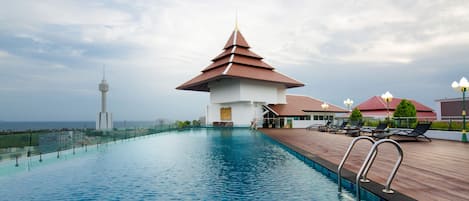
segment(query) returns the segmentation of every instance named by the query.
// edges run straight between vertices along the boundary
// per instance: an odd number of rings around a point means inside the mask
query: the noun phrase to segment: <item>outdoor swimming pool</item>
[[[353,194],[349,192],[337,193],[337,186],[334,181],[326,177],[295,157],[261,133],[244,129],[193,129],[191,130],[166,132],[138,139],[90,147],[86,153],[82,150],[77,150],[77,155],[72,157],[70,152],[64,153],[60,160],[54,159],[54,153],[43,156],[45,160],[39,166],[37,162],[30,162],[32,167],[29,171],[11,171],[20,168],[9,164],[0,164],[3,172],[0,177],[0,200],[231,200],[235,199],[246,200],[354,200]],[[55,161],[45,165],[46,161]]]

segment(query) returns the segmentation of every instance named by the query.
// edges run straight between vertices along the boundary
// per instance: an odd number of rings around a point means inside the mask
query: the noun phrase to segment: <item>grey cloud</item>
[[[306,87],[292,89],[288,93],[298,93],[320,98],[340,106],[345,98],[353,98],[357,104],[374,95],[379,95],[388,90],[396,96],[412,98],[434,107],[434,99],[459,96],[449,88],[450,81],[469,75],[469,22],[469,6],[467,2],[425,1],[266,1],[255,2],[249,1],[226,2],[212,1],[132,1],[121,0],[101,2],[89,1],[8,2],[0,8],[0,94],[0,119],[15,120],[94,120],[100,96],[95,86],[101,78],[101,66],[106,63],[111,90],[109,106],[117,120],[169,118],[182,119],[194,119],[204,114],[204,108],[208,101],[208,93],[202,93],[173,90],[176,86],[198,74],[220,51],[234,26],[235,11],[238,6],[241,31],[255,52],[262,56],[279,71],[306,83]],[[62,110],[69,110],[68,114],[63,114]]]

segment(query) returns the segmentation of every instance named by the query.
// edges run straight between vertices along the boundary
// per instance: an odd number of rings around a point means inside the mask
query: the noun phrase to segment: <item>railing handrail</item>
[[[391,189],[391,184],[396,174],[399,167],[402,162],[404,156],[403,151],[400,145],[395,141],[391,139],[383,139],[376,142],[375,142],[367,156],[358,173],[357,172],[356,181],[356,194],[357,200],[360,200],[360,179],[361,175],[365,175],[368,173],[369,169],[373,163],[375,158],[378,146],[383,143],[389,143],[393,144],[398,151],[399,155],[399,157],[394,166],[388,179],[386,183],[385,189],[383,189],[383,192],[387,193],[391,193],[395,192]]]
[[[375,140],[372,138],[368,136],[360,136],[355,138],[354,138],[352,142],[350,144],[347,150],[338,167],[338,172],[337,170],[338,178],[338,191],[341,192],[342,190],[341,177],[342,179],[341,172],[343,167],[350,154],[351,151],[356,143],[361,140],[365,139],[369,141],[373,144],[375,143]],[[366,180],[366,174],[365,177],[362,179]]]

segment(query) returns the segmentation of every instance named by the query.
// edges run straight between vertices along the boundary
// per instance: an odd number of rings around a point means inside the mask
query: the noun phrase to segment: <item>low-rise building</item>
[[[440,120],[457,120],[462,121],[462,112],[463,108],[462,107],[463,99],[461,98],[444,98],[446,99],[440,99],[435,101],[439,104],[437,104],[437,119]],[[466,107],[469,107],[468,102],[469,101],[465,100]]]
[[[392,117],[394,112],[399,104],[404,98],[393,98],[389,105],[389,109],[386,102],[379,96],[374,96],[354,107],[359,109],[364,117],[380,119],[385,119],[388,115],[388,110],[391,117]],[[416,108],[416,116],[418,120],[426,121],[427,120],[436,120],[436,114],[433,109],[418,102],[414,100],[408,99]]]
[[[327,108],[323,108],[321,105],[325,103],[325,101],[302,95],[287,95],[286,98],[287,104],[271,104],[265,107],[263,127],[286,128],[305,128],[312,125],[324,125],[327,121],[331,121],[338,116],[343,117],[348,111],[342,108],[329,103]]]

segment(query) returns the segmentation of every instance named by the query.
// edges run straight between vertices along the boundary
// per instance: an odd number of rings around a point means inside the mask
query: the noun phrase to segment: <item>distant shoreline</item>
[[[86,129],[95,129],[95,121],[0,121],[0,132],[2,131],[17,132],[33,130],[49,130]],[[114,121],[114,128],[141,128],[146,127],[144,128],[152,127],[156,126],[160,124],[160,122],[154,121]],[[166,121],[163,123],[167,123]]]

